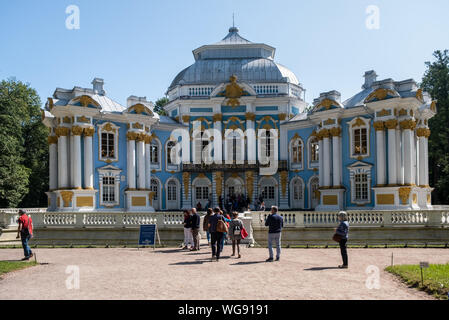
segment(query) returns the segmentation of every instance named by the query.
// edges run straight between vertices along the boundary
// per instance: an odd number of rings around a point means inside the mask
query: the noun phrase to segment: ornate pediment
[[[244,92],[243,88],[239,85],[237,83],[237,77],[234,75],[230,77],[230,84],[227,85],[225,89],[225,97],[228,99],[226,103],[228,106],[235,107],[240,105],[240,101],[239,100],[244,93]]]
[[[392,98],[399,97],[400,95],[394,90],[383,88],[379,88],[374,91],[370,94],[368,96],[365,100],[364,102],[367,103],[378,101],[380,101]]]

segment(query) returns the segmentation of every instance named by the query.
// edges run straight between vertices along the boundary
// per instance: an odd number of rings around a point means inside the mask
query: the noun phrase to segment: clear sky
[[[339,90],[343,100],[358,92],[362,84],[364,71],[375,69],[380,79],[391,78],[397,81],[412,78],[419,82],[425,69],[425,61],[431,61],[433,50],[449,48],[449,0],[418,1],[414,0],[306,0],[229,0],[225,1],[207,0],[67,0],[16,0],[12,1],[0,0],[0,80],[12,77],[31,84],[38,92],[43,102],[54,93],[55,88],[91,87],[90,81],[95,77],[104,78],[106,94],[121,104],[126,104],[126,98],[131,95],[145,96],[154,101],[165,94],[167,88],[177,73],[194,62],[192,50],[202,45],[217,42],[223,38],[232,24],[232,15],[235,11],[235,21],[241,35],[251,41],[265,43],[277,48],[275,60],[295,72],[299,80],[307,90],[306,100],[311,103],[322,91]],[[80,29],[72,30],[66,29],[66,7],[76,4],[80,10]],[[367,29],[366,20],[372,15],[365,12],[369,4],[379,7],[379,29]]]

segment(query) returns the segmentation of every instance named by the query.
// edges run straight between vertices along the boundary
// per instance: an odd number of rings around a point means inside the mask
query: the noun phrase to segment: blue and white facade
[[[265,44],[252,43],[239,35],[237,28],[231,28],[228,35],[218,43],[203,46],[193,51],[195,62],[177,75],[167,90],[169,102],[164,108],[169,116],[160,116],[154,112],[152,103],[141,97],[130,96],[124,106],[107,97],[102,79],[93,79],[93,88],[57,89],[46,105],[42,121],[49,127],[50,171],[49,209],[55,211],[141,211],[176,210],[196,206],[198,202],[215,206],[229,195],[237,193],[249,197],[253,205],[261,195],[267,206],[278,205],[281,209],[328,210],[348,209],[431,209],[431,190],[428,180],[428,120],[436,114],[436,103],[411,79],[397,82],[390,79],[378,81],[375,71],[366,71],[362,91],[343,102],[338,91],[323,92],[310,106],[304,100],[304,89],[293,72],[275,61],[275,48]]]

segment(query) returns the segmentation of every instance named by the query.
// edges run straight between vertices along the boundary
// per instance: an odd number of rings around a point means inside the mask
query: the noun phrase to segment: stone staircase
[[[21,245],[21,241],[20,239],[16,239],[17,233],[17,228],[11,228],[1,229],[0,227],[0,246],[7,245]]]

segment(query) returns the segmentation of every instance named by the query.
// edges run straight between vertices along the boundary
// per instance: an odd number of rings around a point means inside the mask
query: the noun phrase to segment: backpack
[[[238,223],[240,224],[234,226],[233,233],[234,237],[235,236],[241,235],[241,223]]]
[[[221,219],[220,218],[217,222],[216,232],[217,230],[217,232],[226,233],[228,232],[228,228],[225,222]]]

